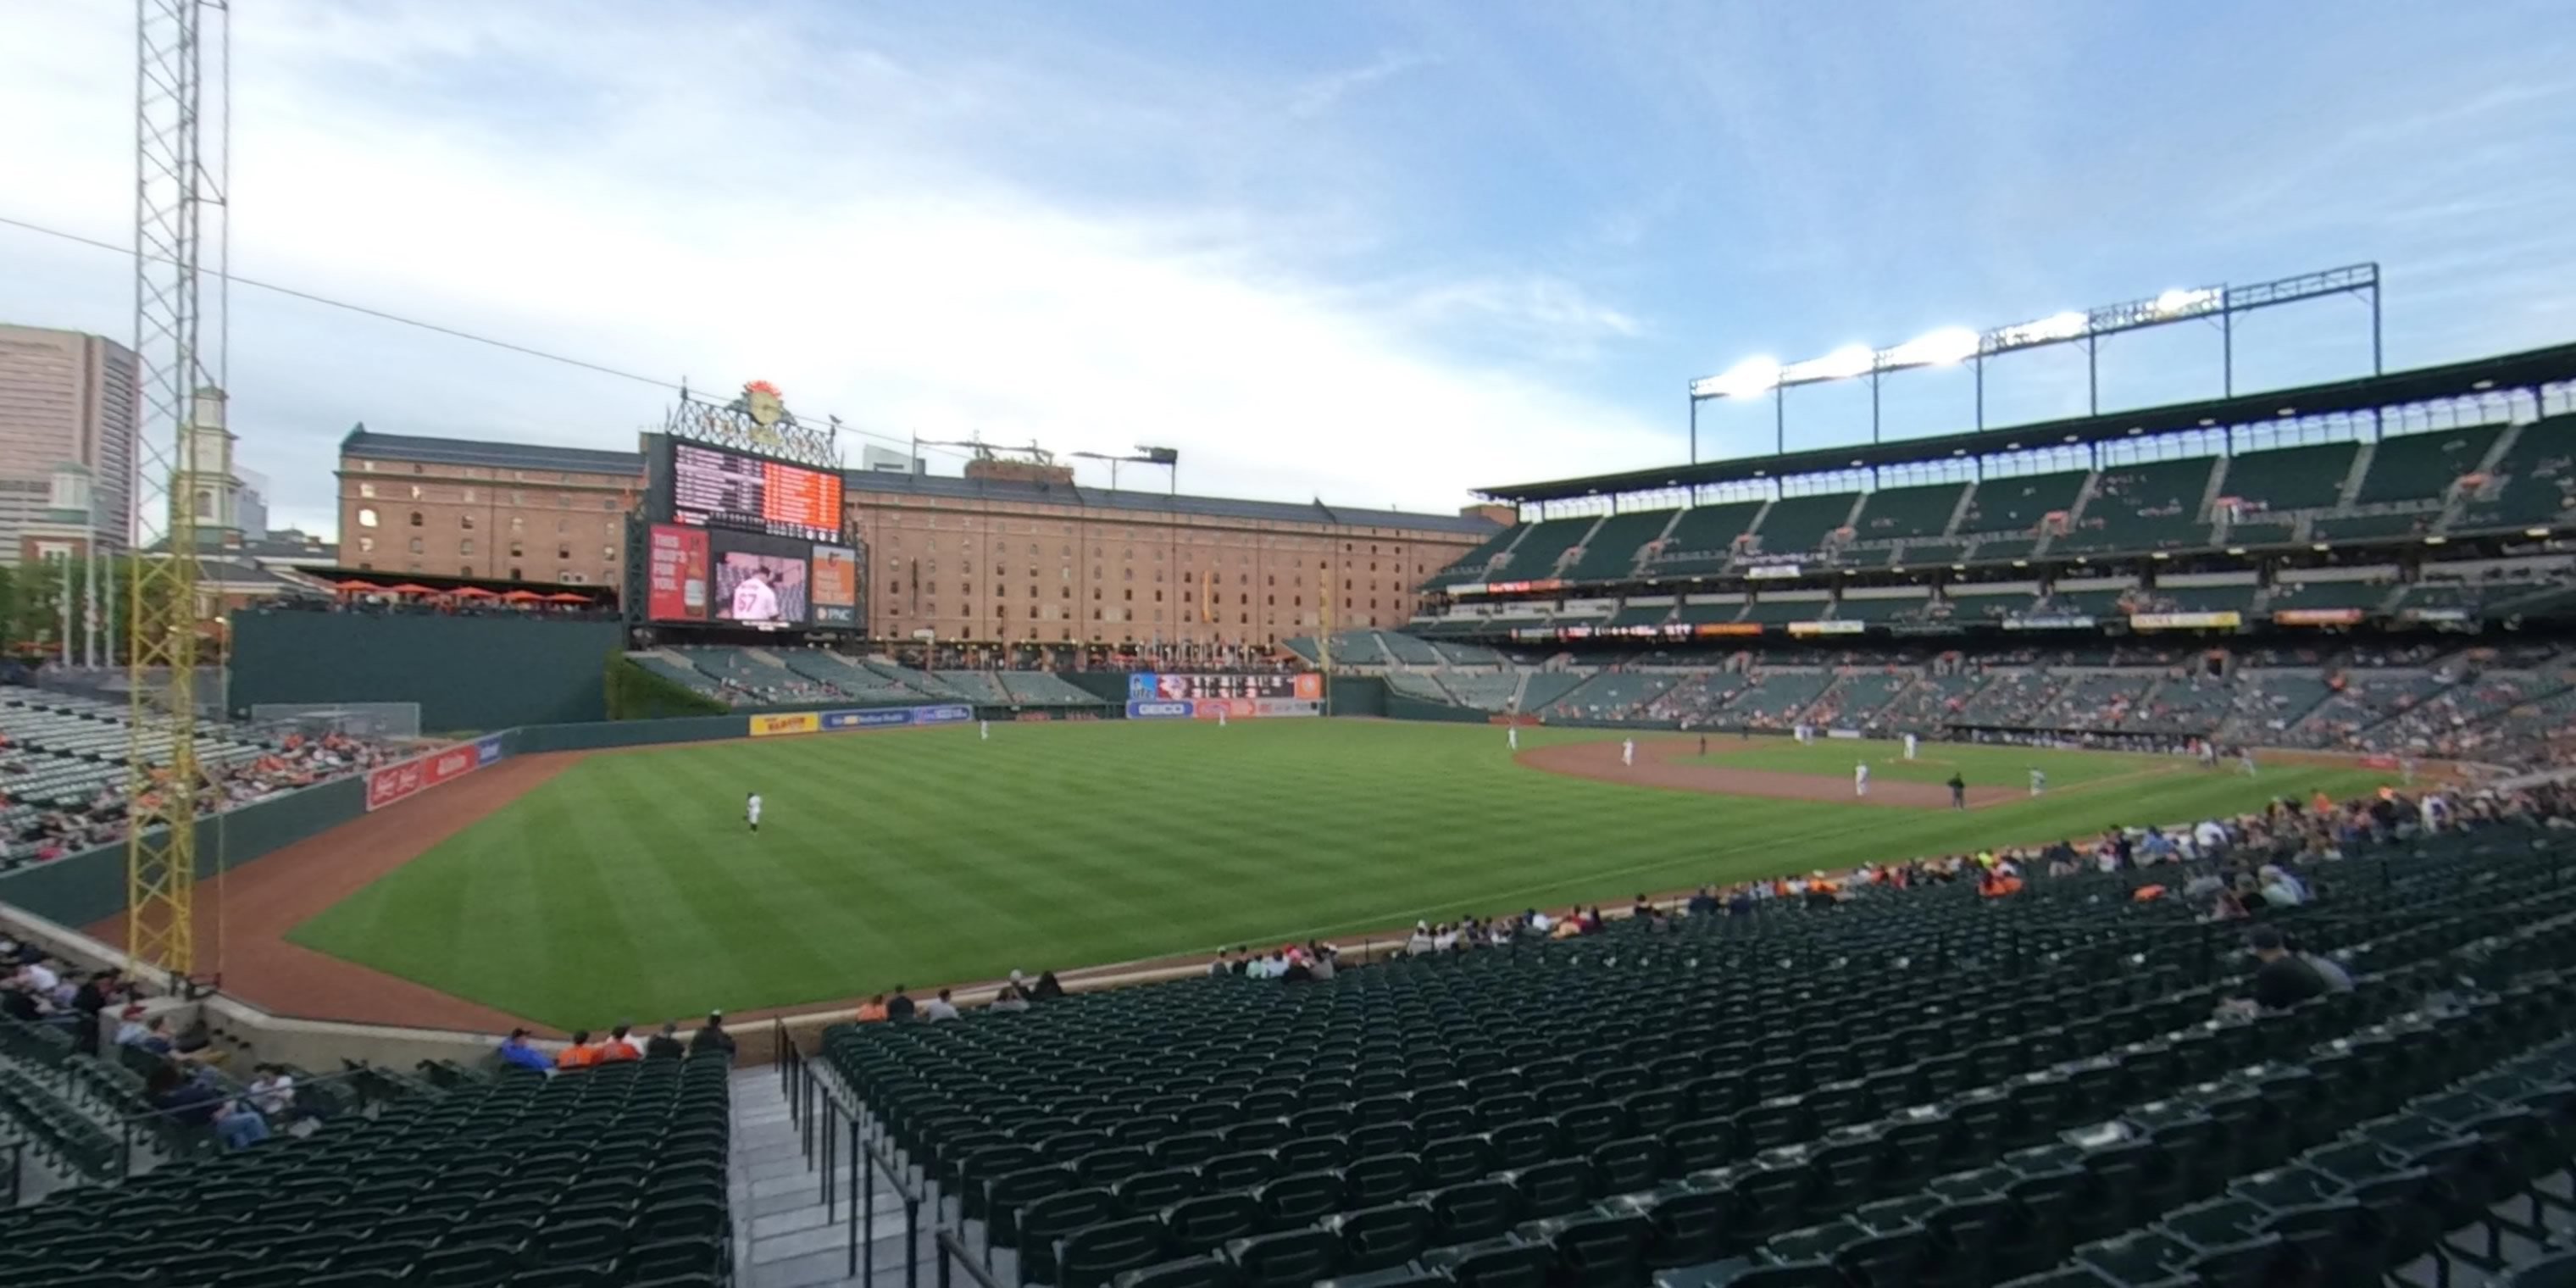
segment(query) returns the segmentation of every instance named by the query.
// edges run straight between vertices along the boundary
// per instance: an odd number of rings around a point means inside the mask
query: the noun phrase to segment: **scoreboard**
[[[838,473],[764,459],[686,441],[671,440],[668,476],[672,520],[694,526],[731,528],[815,542],[836,542],[841,538],[843,482]]]
[[[1315,700],[1321,698],[1321,678],[1313,674],[1253,673],[1157,674],[1131,676],[1131,700],[1193,701],[1207,699],[1251,700],[1268,699],[1294,699]],[[1151,686],[1148,692],[1134,692]]]

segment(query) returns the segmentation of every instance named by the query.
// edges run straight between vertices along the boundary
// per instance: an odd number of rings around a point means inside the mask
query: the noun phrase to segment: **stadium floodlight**
[[[1778,385],[1790,385],[1853,378],[1868,374],[1875,369],[1876,355],[1868,346],[1854,344],[1839,348],[1822,357],[1783,366],[1778,373]]]
[[[2090,329],[2090,318],[2086,312],[2069,310],[2060,312],[2036,321],[1993,329],[1983,337],[1981,352],[1998,353],[2016,349],[2063,342],[2083,337]]]
[[[1692,388],[1693,398],[1747,398],[1771,392],[1781,381],[1783,368],[1776,360],[1766,357],[1755,357],[1740,362],[1723,374],[1694,382]]]
[[[2084,310],[2065,310],[2029,321],[1978,332],[1959,327],[1943,328],[1889,348],[1846,345],[1820,357],[1783,364],[1769,357],[1748,358],[1720,375],[1693,380],[1689,387],[1692,462],[1698,462],[1698,406],[1703,400],[1769,397],[1774,401],[1775,450],[1786,452],[1785,390],[1796,385],[1866,378],[1871,386],[1870,442],[1881,441],[1879,384],[1888,372],[1966,364],[1975,372],[1974,427],[1985,429],[1985,364],[2006,353],[2073,342],[2085,350],[2088,410],[2100,414],[2099,348],[2104,340],[2120,332],[2197,320],[2214,321],[2220,334],[2222,395],[2235,394],[2233,317],[2241,313],[2336,295],[2364,297],[2369,307],[2373,375],[2383,373],[2378,265],[2363,263],[2242,286],[2175,287],[2146,298]]]
[[[2218,288],[2176,289],[2161,292],[2153,303],[2152,310],[2155,315],[2168,318],[2190,316],[2208,312],[2220,306],[2223,300],[2223,291]]]
[[[1978,353],[1980,341],[1976,332],[1964,327],[1952,327],[1937,330],[1907,342],[1881,351],[1877,356],[1877,368],[1883,370],[1949,366],[1965,361]]]

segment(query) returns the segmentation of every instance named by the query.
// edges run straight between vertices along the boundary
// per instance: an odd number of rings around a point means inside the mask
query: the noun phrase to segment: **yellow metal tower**
[[[192,977],[197,968],[193,916],[198,857],[194,824],[205,792],[196,752],[195,670],[205,625],[214,614],[198,593],[196,437],[200,425],[223,425],[224,272],[229,54],[227,0],[137,0],[135,291],[139,458],[131,492],[134,565],[127,580],[130,704],[127,952],[137,966]],[[211,311],[200,293],[201,279],[216,284]]]

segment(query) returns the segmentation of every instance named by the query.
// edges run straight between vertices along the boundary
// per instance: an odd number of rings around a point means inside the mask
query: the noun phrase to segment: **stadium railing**
[[[880,1174],[903,1204],[907,1288],[917,1288],[920,1265],[922,1189],[910,1181],[909,1168],[896,1161],[884,1136],[866,1130],[867,1119],[842,1103],[840,1093],[802,1051],[782,1018],[772,1020],[772,1038],[781,1087],[809,1169],[816,1170],[828,1226],[839,1221],[842,1203],[849,1205],[845,1275],[875,1284],[877,1190]],[[970,1265],[969,1275],[988,1288],[997,1288],[990,1276]],[[938,1272],[942,1286],[949,1282],[945,1238]]]

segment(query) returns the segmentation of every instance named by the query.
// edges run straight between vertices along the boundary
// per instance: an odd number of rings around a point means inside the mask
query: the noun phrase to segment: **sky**
[[[806,420],[838,415],[851,461],[868,434],[1104,451],[1174,446],[1185,492],[1451,511],[1484,486],[1668,464],[1688,458],[1687,383],[1758,354],[1788,360],[2158,294],[2376,261],[2384,273],[2386,363],[2397,369],[2576,339],[2576,6],[2557,0],[2439,3],[1978,0],[1910,4],[1425,2],[857,4],[812,0],[236,0],[232,22],[231,269],[244,276],[723,394],[766,378]],[[273,480],[272,521],[331,530],[337,440],[349,429],[628,449],[671,401],[668,390],[242,287],[231,294],[227,354],[240,460]],[[0,219],[130,243],[133,6],[117,0],[0,0]],[[131,336],[131,272],[119,255],[0,224],[0,320]],[[2238,387],[2286,386],[2368,371],[2364,308],[2334,298],[2248,317],[2238,329]],[[2154,405],[2218,392],[2217,333],[2198,323],[2104,345],[2104,406]],[[2064,349],[1993,367],[1990,425],[2082,411],[2083,358]],[[1966,429],[1973,401],[1963,372],[1888,381],[1888,437]],[[1791,449],[1866,438],[1866,391],[1836,387],[1792,395]],[[1770,450],[1769,407],[1713,403],[1701,415],[1703,457]],[[1141,465],[1122,484],[1165,486]]]

